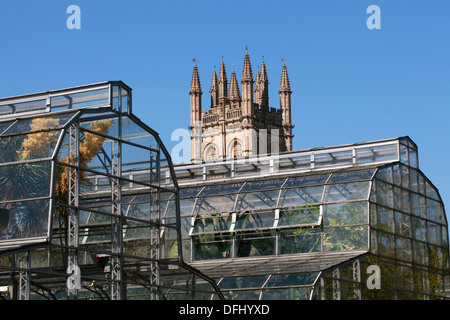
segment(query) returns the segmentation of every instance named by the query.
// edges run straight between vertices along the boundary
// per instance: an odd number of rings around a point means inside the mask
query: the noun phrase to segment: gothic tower
[[[194,67],[189,94],[191,103],[191,120],[192,162],[219,160],[230,158],[239,158],[259,155],[272,154],[292,150],[293,126],[291,122],[291,91],[286,64],[282,66],[280,87],[278,92],[280,97],[280,108],[269,107],[269,81],[265,64],[263,60],[254,80],[249,53],[245,53],[240,89],[235,70],[231,72],[230,81],[228,81],[225,65],[223,61],[220,66],[219,75],[213,72],[210,91],[210,107],[206,110],[202,110],[201,102],[202,92],[197,64]]]

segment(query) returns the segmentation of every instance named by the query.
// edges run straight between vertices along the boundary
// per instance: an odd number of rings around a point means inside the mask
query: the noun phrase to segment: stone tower
[[[228,81],[228,79],[224,62],[220,65],[219,75],[214,71],[212,77],[210,92],[211,100],[210,107],[206,110],[202,110],[202,92],[199,74],[197,65],[194,66],[189,94],[190,95],[191,121],[190,125],[192,145],[192,162],[219,160],[230,158],[239,158],[260,155],[272,154],[292,150],[293,126],[291,122],[291,89],[286,64],[282,67],[279,91],[280,101],[280,108],[269,107],[269,81],[264,60],[254,79],[249,54],[245,54],[240,89],[236,74],[233,70]]]

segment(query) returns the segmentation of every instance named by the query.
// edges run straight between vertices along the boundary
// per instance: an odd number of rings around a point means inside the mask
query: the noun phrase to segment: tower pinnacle
[[[190,94],[193,93],[201,93],[201,85],[199,76],[198,69],[197,65],[194,65],[192,77],[191,81]]]

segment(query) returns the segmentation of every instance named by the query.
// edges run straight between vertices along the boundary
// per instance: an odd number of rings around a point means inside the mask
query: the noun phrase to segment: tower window
[[[231,155],[233,158],[237,158],[242,157],[242,146],[240,142],[235,138],[233,141],[232,146]]]
[[[207,149],[206,156],[206,161],[216,160],[218,159],[218,155],[217,150],[215,146],[211,146]]]

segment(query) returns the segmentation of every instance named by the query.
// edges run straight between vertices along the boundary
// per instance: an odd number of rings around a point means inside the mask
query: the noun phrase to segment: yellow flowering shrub
[[[85,131],[85,139],[81,144],[79,148],[79,167],[86,167],[89,162],[95,158],[95,157],[101,149],[105,140],[105,137],[91,133]],[[60,201],[64,202],[69,192],[69,166],[64,166],[61,172],[59,172],[57,176],[55,193],[57,197]],[[94,121],[90,126],[91,131],[102,134],[107,134],[113,120],[104,120],[102,121]],[[85,175],[84,171],[79,171],[79,181],[83,180]],[[69,163],[68,157],[63,157],[59,162],[65,163]],[[76,165],[74,157],[76,155],[72,155],[71,165]],[[75,174],[74,169],[71,174]]]
[[[22,160],[33,158],[38,158],[44,156],[52,149],[58,138],[59,132],[51,131],[44,131],[46,132],[29,133],[22,143],[23,150],[17,151],[19,154]],[[37,118],[33,119],[30,125],[31,131],[36,131],[52,129],[56,128],[59,124],[59,118],[52,118],[44,117],[42,118]]]

